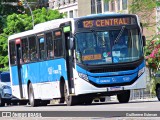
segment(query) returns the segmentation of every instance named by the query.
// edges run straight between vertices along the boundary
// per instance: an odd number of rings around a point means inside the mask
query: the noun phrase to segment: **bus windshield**
[[[76,51],[76,58],[78,63],[80,63],[88,65],[107,64],[113,64],[118,63],[131,62],[137,60],[142,57],[142,47],[141,36],[138,29],[128,29],[124,28],[126,29],[111,30],[105,31],[94,31],[92,30],[88,32],[82,32],[78,33],[75,35]]]

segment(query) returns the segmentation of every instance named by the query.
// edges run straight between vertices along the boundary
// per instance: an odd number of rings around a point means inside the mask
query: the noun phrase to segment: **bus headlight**
[[[139,77],[144,73],[145,69],[144,67],[138,71],[138,77]]]
[[[87,75],[82,73],[78,73],[79,77],[87,81],[88,81],[88,76]]]

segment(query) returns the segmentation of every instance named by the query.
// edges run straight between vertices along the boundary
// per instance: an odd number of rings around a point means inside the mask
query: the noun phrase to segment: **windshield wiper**
[[[125,26],[122,26],[122,27],[117,37],[114,41],[114,44],[116,44],[121,36],[125,28]]]
[[[97,38],[99,41],[101,39],[101,35],[100,37],[94,29],[90,29],[91,33],[92,32],[96,38],[95,39]]]

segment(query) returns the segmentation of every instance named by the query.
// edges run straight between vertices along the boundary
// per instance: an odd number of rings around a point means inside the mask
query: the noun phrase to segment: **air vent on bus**
[[[90,70],[89,71],[89,72],[94,73],[98,73],[111,72],[124,71],[129,70],[133,70],[137,68],[135,67],[121,67],[113,68],[115,67],[111,68],[106,68],[100,69],[96,69],[92,70],[94,69]]]

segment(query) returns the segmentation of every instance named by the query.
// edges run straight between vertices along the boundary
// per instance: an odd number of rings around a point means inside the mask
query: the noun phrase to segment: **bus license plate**
[[[109,87],[109,91],[117,91],[121,90],[121,87],[120,86],[116,86],[114,87]]]

